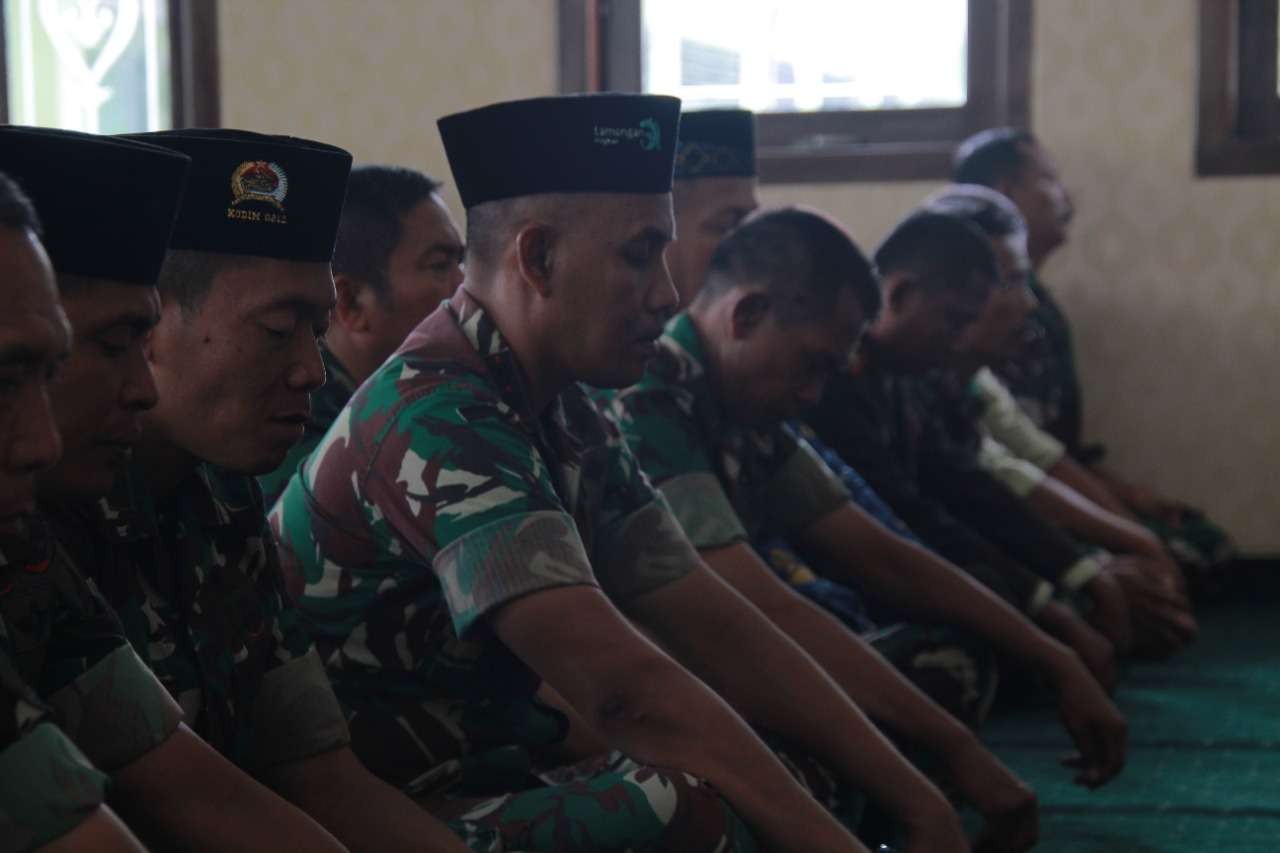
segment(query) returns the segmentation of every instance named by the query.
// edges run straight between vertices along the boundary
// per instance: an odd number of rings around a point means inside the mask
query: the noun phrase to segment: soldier
[[[677,225],[677,237],[667,249],[667,260],[682,306],[689,306],[705,279],[709,260],[720,240],[758,207],[754,114],[748,110],[725,109],[687,112],[682,114],[674,169],[673,206]]]
[[[50,392],[64,447],[60,463],[38,477],[38,494],[43,507],[71,500],[92,501],[106,494],[138,434],[138,414],[155,403],[155,387],[142,354],[142,339],[154,323],[159,308],[155,285],[184,185],[189,158],[166,149],[108,137],[45,129],[9,127],[0,129],[0,161],[26,188],[42,213],[47,231],[45,239],[75,343]],[[0,618],[17,670],[55,711],[73,740],[112,781],[112,800],[148,838],[180,847],[274,842],[337,849],[337,843],[310,820],[214,752],[182,723],[182,710],[132,649],[115,613],[65,555],[33,527],[19,544],[27,553],[23,561],[41,571],[21,571],[0,601]],[[134,192],[140,175],[148,182],[146,194]]]
[[[1197,509],[1161,495],[1145,485],[1129,482],[1101,464],[1106,449],[1083,443],[1083,398],[1077,373],[1069,319],[1049,288],[1040,281],[1040,270],[1051,255],[1066,242],[1074,210],[1072,199],[1047,151],[1029,131],[1015,128],[994,128],[975,134],[958,147],[952,164],[955,182],[991,187],[1016,203],[1028,226],[1028,250],[1031,267],[1029,287],[1037,302],[1026,329],[1023,345],[1015,355],[992,365],[1021,407],[1041,429],[1059,442],[1063,450],[1051,467],[1052,475],[1110,511],[1141,521],[1158,534],[1192,576],[1213,585],[1221,582],[1221,570],[1233,559],[1236,551],[1229,535]]]
[[[79,468],[56,468],[42,484],[60,545],[119,611],[128,639],[207,743],[311,816],[301,814],[238,772],[229,784],[212,777],[195,786],[169,785],[202,794],[217,811],[217,820],[186,845],[231,846],[217,840],[223,833],[256,843],[278,833],[280,846],[337,847],[316,823],[356,847],[460,849],[455,838],[405,797],[377,780],[351,756],[345,722],[313,649],[284,598],[279,562],[253,475],[271,469],[300,435],[308,392],[324,379],[314,338],[334,300],[328,262],[350,159],[346,152],[316,143],[230,131],[192,131],[143,136],[192,158],[191,176],[159,279],[159,306],[151,289],[126,284],[143,278],[77,268],[84,294],[76,296],[86,329],[85,350],[72,357],[59,412],[77,423],[91,412],[100,416],[99,435],[112,449],[86,439],[76,459],[121,463],[111,494],[97,502],[84,500],[93,480]],[[268,806],[226,823],[224,797],[234,810],[248,789],[269,797]],[[143,433],[131,456],[120,451],[140,413]],[[95,318],[132,318],[94,335]],[[151,808],[141,818],[163,822],[167,816]],[[127,180],[153,177],[131,169]]]
[[[845,734],[861,722],[856,708],[804,657],[703,566],[622,442],[576,383],[615,387],[638,379],[676,297],[662,259],[673,228],[669,196],[678,101],[663,97],[610,95],[539,99],[501,104],[441,119],[441,133],[468,215],[467,281],[358,391],[272,512],[285,552],[307,584],[301,604],[351,718],[353,744],[383,777],[424,792],[442,809],[465,797],[508,792],[460,816],[474,849],[600,850],[753,849],[735,816],[692,775],[707,779],[769,845],[788,850],[862,849],[795,782],[737,715],[684,669],[638,633],[618,607],[715,684],[745,715],[830,761],[839,776],[875,787],[915,771],[864,755]],[[541,677],[560,693],[613,748],[643,759],[641,764],[619,757],[543,777],[561,784],[531,788],[529,777],[566,735],[567,719],[533,697]],[[950,850],[964,844],[952,808],[920,779],[911,849]]]
[[[759,206],[754,113],[739,109],[716,109],[682,113],[673,182],[673,205],[678,233],[667,251],[667,262],[683,308],[691,304],[705,281],[710,260],[720,241]],[[869,631],[873,627],[859,594],[814,573],[784,540],[773,537],[754,544],[770,565],[798,591],[832,611],[856,631]],[[858,504],[887,524],[894,524],[891,514],[850,468],[844,467],[846,486]]]
[[[918,213],[905,219],[876,251],[876,263],[881,275],[884,308],[871,325],[855,364],[832,377],[820,404],[810,409],[804,418],[831,450],[855,467],[929,546],[987,583],[1075,649],[1107,689],[1113,688],[1118,677],[1112,644],[1073,612],[1052,599],[1057,588],[1086,591],[1098,603],[1097,616],[1121,638],[1128,621],[1122,594],[1094,554],[1079,554],[1071,542],[1062,542],[1025,565],[968,525],[946,501],[948,496],[934,491],[940,478],[925,478],[931,460],[924,450],[935,446],[927,432],[937,428],[920,410],[920,387],[913,377],[946,363],[960,335],[980,315],[996,276],[996,261],[986,237],[966,222],[946,215]],[[1002,530],[1003,537],[1018,536],[1020,528]]]
[[[734,109],[691,112],[682,114],[673,185],[673,202],[678,236],[668,249],[666,258],[683,307],[691,304],[705,281],[710,260],[721,239],[758,207],[754,115],[750,111]],[[765,534],[752,545],[782,579],[806,597],[838,616],[847,626],[864,635],[920,688],[969,725],[978,725],[988,709],[998,675],[990,651],[980,643],[951,631],[915,626],[876,627],[859,592],[816,573],[784,538]],[[841,480],[854,502],[875,519],[908,539],[914,536],[854,470],[825,448],[802,423],[792,422]]]
[[[311,411],[303,436],[276,471],[259,478],[268,506],[272,505],[302,461],[306,459],[358,386],[395,350],[413,328],[456,290],[462,279],[462,240],[438,192],[441,183],[424,174],[404,167],[369,165],[353,168],[349,179],[332,262],[337,299],[332,323],[321,346],[326,370],[326,384],[311,395]]]
[[[34,474],[57,461],[60,442],[48,397],[48,384],[70,345],[70,328],[58,303],[51,267],[37,237],[40,227],[29,200],[7,176],[0,175],[0,295],[7,309],[0,315],[0,528],[6,538],[24,535],[34,512]],[[21,678],[7,655],[8,635],[0,632],[0,850],[15,853],[32,850],[67,851],[89,848],[110,851],[137,851],[143,848],[105,804],[107,779],[59,729],[51,710]],[[0,599],[8,595],[22,567],[13,563],[7,554],[0,554]]]
[[[975,369],[1009,354],[1010,346],[1035,301],[1027,286],[1029,268],[1024,221],[1012,202],[1000,194],[979,185],[953,185],[926,200],[922,208],[963,218],[987,235],[999,263],[1001,283],[992,293],[979,320],[967,329],[948,367],[931,378],[934,419],[949,428],[935,431],[947,445],[934,452],[959,478],[960,501],[971,507],[982,502],[980,496],[1004,489],[1017,496],[1043,517],[1086,541],[1125,555],[1108,560],[1104,571],[1116,578],[1124,589],[1139,650],[1160,655],[1171,654],[1195,636],[1196,628],[1184,591],[1180,572],[1158,537],[1139,524],[1110,511],[1053,478],[1027,460],[1018,459],[994,439],[981,433],[981,401],[974,396]],[[999,519],[993,528],[1024,527],[1024,534],[1044,525],[1015,502],[1004,499],[978,514]],[[1053,542],[1035,541],[1034,546],[1043,552]],[[983,479],[1000,479],[1000,487],[984,483]],[[1000,383],[987,369],[988,383]],[[1052,437],[1044,436],[1040,443],[1057,443]],[[983,459],[1004,477],[988,471]]]
[[[641,383],[617,393],[609,409],[647,473],[661,489],[705,560],[805,647],[847,691],[898,732],[935,748],[956,779],[986,768],[959,786],[991,819],[996,836],[1033,813],[1017,782],[973,741],[932,737],[935,730],[952,731],[925,700],[901,684],[857,639],[773,582],[747,544],[765,529],[781,535],[842,582],[868,589],[896,610],[931,621],[959,625],[1048,676],[1059,692],[1067,722],[1091,766],[1083,780],[1098,785],[1117,772],[1123,757],[1123,722],[1077,659],[953,567],[890,532],[854,506],[840,484],[800,438],[782,424],[820,396],[827,378],[845,361],[868,317],[874,317],[880,296],[870,267],[840,228],[817,214],[788,208],[756,216],[725,240],[712,258],[708,280],[688,311],[669,322],[658,352]]]

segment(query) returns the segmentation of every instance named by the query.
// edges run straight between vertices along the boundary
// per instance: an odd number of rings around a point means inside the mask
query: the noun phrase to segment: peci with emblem
[[[132,135],[128,138],[159,145],[191,156],[193,164],[184,201],[169,248],[184,249],[328,263],[331,257],[341,209],[332,204],[336,184],[339,195],[351,165],[351,155],[343,149],[310,140],[225,129],[188,129]]]

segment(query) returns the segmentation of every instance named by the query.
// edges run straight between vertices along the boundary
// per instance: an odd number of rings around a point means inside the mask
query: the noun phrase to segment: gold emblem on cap
[[[227,219],[252,222],[263,222],[285,226],[288,222],[283,203],[288,191],[288,179],[283,169],[276,163],[260,160],[243,162],[234,171],[231,178],[232,201],[227,210]],[[238,206],[252,202],[266,203],[274,207],[278,212],[247,209],[238,209]]]
[[[281,210],[285,209],[283,203],[288,191],[288,179],[283,169],[276,163],[259,160],[243,162],[233,173],[231,178],[232,206],[250,202],[262,202],[270,204]]]

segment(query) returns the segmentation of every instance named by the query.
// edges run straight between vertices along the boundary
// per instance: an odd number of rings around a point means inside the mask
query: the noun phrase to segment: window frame
[[[1280,173],[1280,95],[1277,91],[1277,30],[1280,25],[1280,0],[1199,0],[1199,55],[1197,129],[1194,161],[1197,176],[1206,177]]]
[[[1030,127],[1031,0],[969,0],[968,96],[965,106],[953,108],[841,111],[758,114],[757,141],[760,180],[766,183],[801,183],[949,179],[955,146],[974,132],[994,126]],[[560,86],[562,92],[641,90],[641,0],[559,0]]]
[[[220,74],[219,65],[217,0],[168,0],[168,19],[171,50],[172,104],[171,122],[174,128],[199,127],[217,127],[220,123]],[[3,5],[0,4],[0,123],[9,123],[7,45]]]

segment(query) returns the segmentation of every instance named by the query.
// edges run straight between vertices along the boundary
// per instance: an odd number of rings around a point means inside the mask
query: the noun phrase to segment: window
[[[776,182],[946,178],[952,153],[957,142],[986,126],[1028,124],[1030,0],[732,0],[561,0],[561,84],[564,91],[608,90],[658,92],[681,96],[687,109],[738,105],[757,111],[761,178]]]
[[[1280,18],[1277,0],[1200,0],[1200,55],[1196,163],[1197,173],[1203,176],[1280,173],[1280,57],[1276,48],[1280,37]]]
[[[8,122],[107,133],[137,132],[195,125],[217,125],[216,10],[211,0],[2,0],[0,22],[3,27],[3,119]]]

